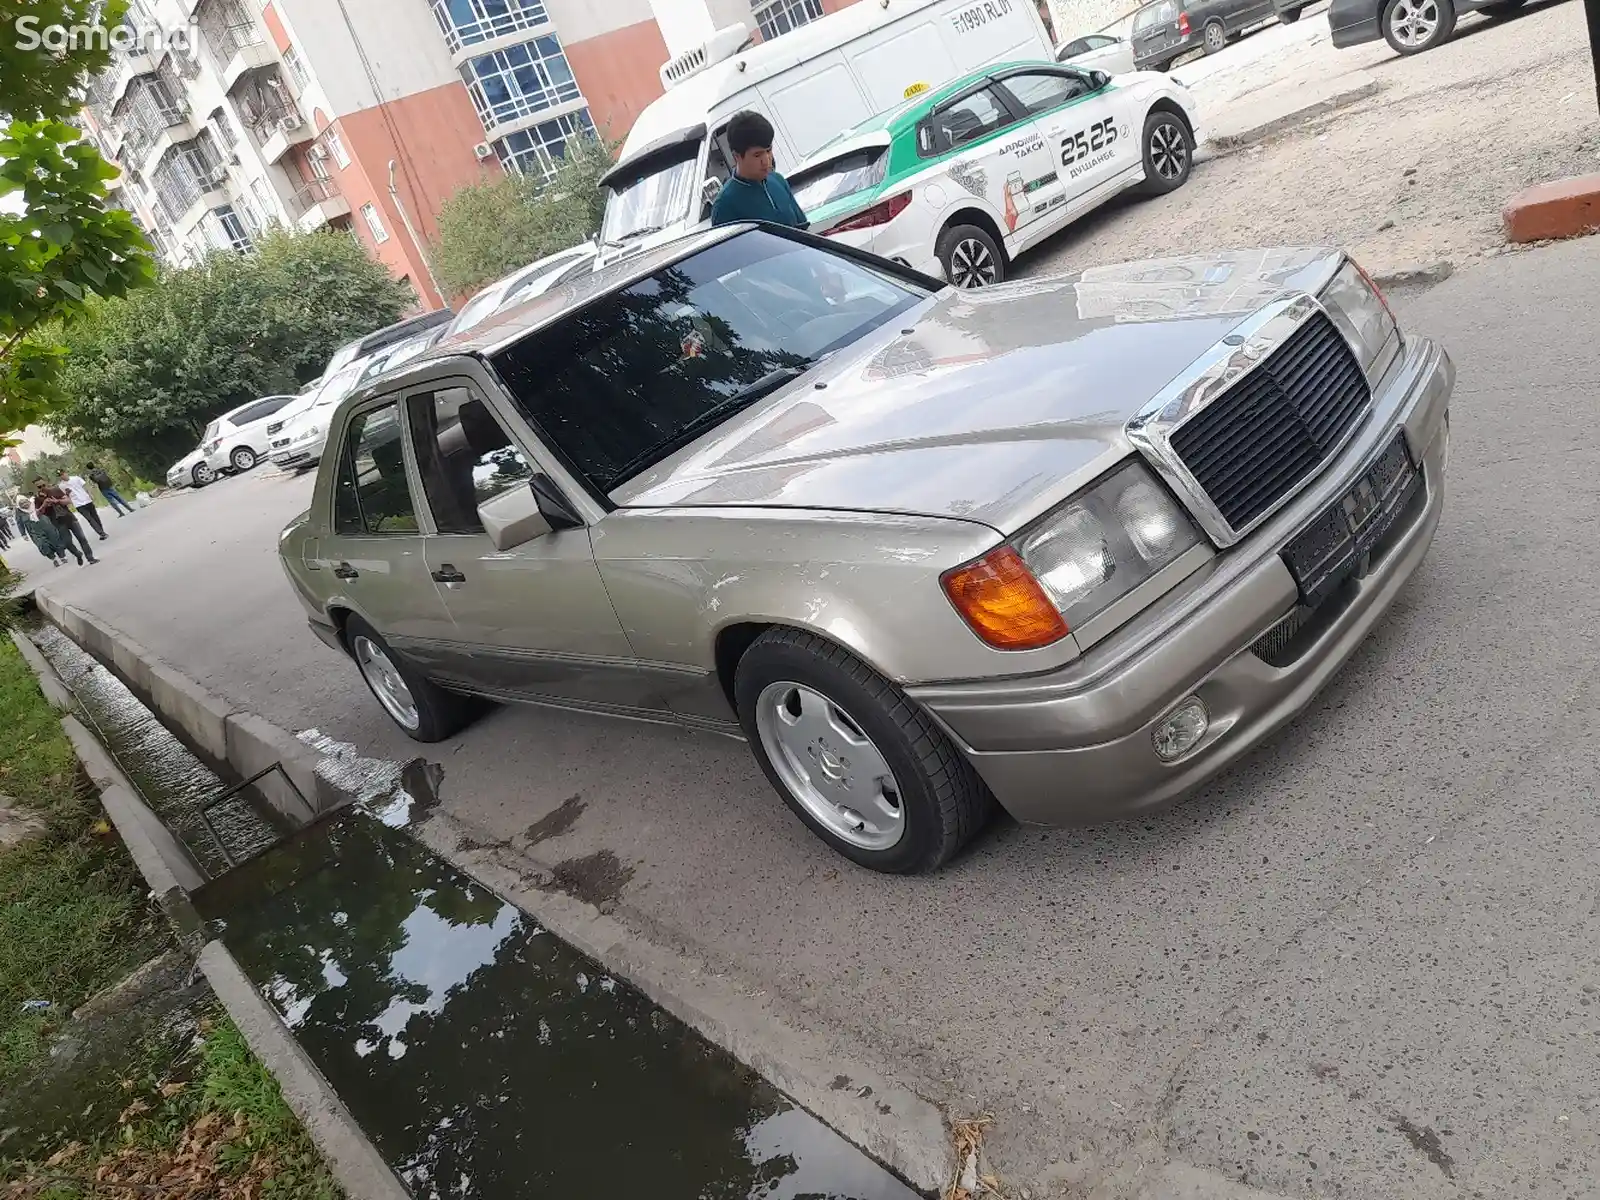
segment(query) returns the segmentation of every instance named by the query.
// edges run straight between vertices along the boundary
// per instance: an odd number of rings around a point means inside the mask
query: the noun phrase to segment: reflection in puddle
[[[910,1200],[914,1193],[741,1065],[415,842],[362,812],[352,812],[301,836],[209,886],[196,901],[412,1193],[421,1198],[637,1195],[659,1200],[795,1200],[834,1197],[852,1200]]]

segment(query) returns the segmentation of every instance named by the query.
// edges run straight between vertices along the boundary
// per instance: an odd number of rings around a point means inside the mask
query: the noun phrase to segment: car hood
[[[1182,372],[1260,307],[1289,291],[1319,292],[1342,261],[1337,250],[1258,251],[1127,264],[962,293],[948,288],[920,309],[832,358],[782,393],[758,404],[611,493],[620,506],[783,506],[912,514],[970,520],[1010,533],[1132,452],[1124,424]]]
[[[198,447],[169,467],[168,475],[170,476],[175,473],[188,471],[206,458],[201,448]]]

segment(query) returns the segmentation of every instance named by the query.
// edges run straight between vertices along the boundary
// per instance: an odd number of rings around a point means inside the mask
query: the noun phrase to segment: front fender
[[[1077,654],[1071,639],[1034,651],[1000,652],[985,645],[969,630],[940,587],[940,574],[993,548],[1002,538],[993,528],[973,522],[921,517],[754,508],[617,510],[593,529],[597,561],[614,606],[636,654],[643,660],[715,672],[717,638],[733,625],[774,624],[809,630],[840,644],[887,677],[901,683],[994,677],[1055,669]]]

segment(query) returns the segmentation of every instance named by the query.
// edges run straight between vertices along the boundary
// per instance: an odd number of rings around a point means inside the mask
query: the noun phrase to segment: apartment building
[[[427,253],[442,202],[461,186],[505,170],[548,175],[570,137],[596,131],[621,139],[643,107],[663,92],[658,70],[668,58],[700,44],[715,30],[740,22],[760,38],[773,38],[857,0],[134,0],[126,21],[138,38],[91,87],[87,107],[92,133],[121,172],[114,200],[136,215],[167,261],[186,264],[217,248],[243,250],[270,224],[348,229],[417,294],[419,307],[434,308],[447,301],[430,275]]]

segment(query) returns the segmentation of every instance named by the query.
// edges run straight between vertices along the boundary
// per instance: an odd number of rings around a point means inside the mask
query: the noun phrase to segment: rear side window
[[[512,488],[527,485],[534,471],[485,402],[465,387],[453,387],[409,398],[408,405],[418,465],[435,523],[441,533],[473,534],[483,530],[477,508]]]
[[[1063,61],[1088,52],[1090,47],[1088,39],[1080,38],[1063,46],[1057,56],[1058,61]]]
[[[1164,23],[1175,21],[1177,13],[1175,4],[1167,0],[1145,6],[1135,16],[1132,29],[1136,32]]]
[[[958,100],[930,116],[926,126],[930,141],[927,152],[940,153],[959,148],[1003,128],[1011,122],[1011,117],[997,95],[990,89],[984,88]]]
[[[888,156],[886,147],[872,147],[849,153],[818,167],[812,168],[789,179],[792,191],[802,210],[808,212],[837,200],[877,186],[886,178]]]
[[[334,522],[336,533],[349,535],[416,533],[419,528],[405,468],[398,405],[391,403],[356,416],[349,425],[335,485]]]
[[[1082,77],[1071,73],[1040,72],[1008,76],[1003,83],[1030,116],[1041,115],[1089,93],[1091,87]]]

